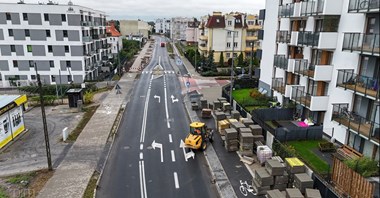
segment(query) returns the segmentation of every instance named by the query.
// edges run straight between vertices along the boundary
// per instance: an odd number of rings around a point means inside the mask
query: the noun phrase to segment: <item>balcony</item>
[[[276,38],[276,42],[285,43],[289,43],[290,41],[290,36],[291,36],[288,31],[277,31]]]
[[[93,26],[93,22],[91,21],[81,21],[81,26],[87,26],[85,27]]]
[[[298,40],[299,32],[297,31],[293,31],[289,34],[291,34],[291,39],[290,37],[289,45],[295,46],[298,45]]]
[[[291,59],[294,60],[294,65],[293,63],[294,67],[293,66],[294,70],[294,73],[297,74],[301,75],[305,75],[306,72],[304,71],[308,69],[309,64],[307,59]]]
[[[272,81],[272,89],[282,94],[285,94],[285,83],[283,82],[283,78],[273,78]]]
[[[332,77],[333,67],[332,65],[317,65],[307,64],[307,60],[301,59],[296,61],[294,69],[294,73],[296,73],[311,78],[315,81],[331,81]]]
[[[111,44],[103,44],[102,47],[102,49],[106,49],[111,48]]]
[[[284,18],[288,17],[292,17],[294,12],[294,3],[289,4],[281,5],[279,7],[279,11],[278,16]]]
[[[202,40],[207,41],[208,39],[208,37],[204,35],[199,36],[199,39]]]
[[[258,40],[258,37],[254,35],[247,35],[246,38],[247,41],[254,41]]]
[[[378,145],[379,145],[380,134],[379,129],[379,122],[377,122],[373,120],[367,119],[353,112],[348,111],[348,104],[333,104],[333,107],[332,120],[344,126],[351,131],[352,131],[369,140]]]
[[[252,47],[250,47],[247,45],[246,49],[245,47],[245,52],[251,52],[252,51]],[[255,46],[253,50],[254,52],[258,50],[257,46],[256,48]]]
[[[285,55],[281,55],[275,54],[274,57],[274,66],[280,68],[284,70],[287,70],[288,66],[288,60]]]
[[[359,52],[363,54],[370,55],[380,56],[380,43],[379,45],[380,39],[380,34],[372,34],[352,33],[345,33],[344,36],[343,46],[343,50],[355,51]]]
[[[86,36],[82,37],[82,42],[92,42],[93,40],[91,36]]]
[[[262,26],[260,25],[248,25],[247,29],[248,31],[257,30],[261,30],[262,28]]]
[[[100,39],[100,36],[96,34],[95,34],[91,36],[93,37],[92,38],[96,40]]]
[[[301,4],[301,16],[307,16],[326,15],[341,15],[343,4],[343,0],[306,0],[308,1],[303,1]]]
[[[350,0],[348,11],[348,12],[352,13],[356,12],[357,13],[364,13],[379,12],[380,2],[380,0]]]
[[[338,70],[337,85],[338,87],[342,87],[346,90],[348,89],[358,94],[375,100],[379,100],[379,78],[373,78],[360,75],[354,73],[353,70]]]
[[[293,86],[292,89],[292,93],[290,99],[306,107],[311,111],[327,111],[329,98],[328,96],[316,96],[306,93],[303,86]]]
[[[336,32],[311,32],[308,31],[304,32],[298,32],[297,39],[297,45],[300,45],[314,47],[320,49],[335,49],[337,45],[338,33]]]
[[[206,44],[200,44],[199,47],[199,49],[203,51],[207,51],[207,47]]]

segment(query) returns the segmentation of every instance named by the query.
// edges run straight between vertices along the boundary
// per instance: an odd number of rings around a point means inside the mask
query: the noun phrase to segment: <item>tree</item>
[[[224,65],[224,59],[223,52],[221,52],[219,63],[219,67],[223,67]]]
[[[238,57],[238,60],[237,65],[239,66],[243,66],[244,64],[244,60],[243,53],[240,53]]]

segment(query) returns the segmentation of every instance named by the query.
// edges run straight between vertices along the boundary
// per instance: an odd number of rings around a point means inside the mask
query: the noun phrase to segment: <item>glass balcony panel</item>
[[[380,0],[350,0],[349,5],[348,11],[351,12],[374,12],[379,11],[380,1]]]
[[[380,54],[380,34],[372,34],[352,33],[345,33],[344,35],[343,50],[347,50],[360,52],[364,54],[374,55],[379,56]]]
[[[274,66],[282,69],[286,70],[288,65],[288,60],[285,55],[280,55],[276,54],[274,57]]]
[[[273,78],[272,81],[272,89],[281,93],[281,94],[285,94],[285,83],[283,82],[283,78]]]
[[[290,41],[290,35],[288,31],[277,31],[276,40],[278,42],[285,43],[289,43]]]

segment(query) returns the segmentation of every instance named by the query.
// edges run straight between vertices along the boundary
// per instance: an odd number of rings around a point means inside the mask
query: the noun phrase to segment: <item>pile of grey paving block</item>
[[[199,106],[197,102],[192,102],[191,104],[192,110],[194,110],[195,111],[199,109]]]
[[[267,191],[266,197],[271,198],[286,198],[284,194],[280,191],[277,189],[273,190]]]
[[[228,101],[227,100],[227,99],[223,97],[220,97],[216,99],[222,104]]]
[[[234,111],[231,111],[231,118],[234,119],[239,120],[240,116],[240,115],[239,111],[235,110],[232,110]]]
[[[269,174],[273,177],[274,181],[272,186],[270,187],[273,189],[277,189],[281,191],[285,190],[288,184],[288,175],[286,172],[286,168],[284,164],[280,162],[276,159],[268,159],[265,164],[265,168]]]
[[[229,111],[232,109],[230,108],[232,108],[230,103],[228,102],[224,102],[223,104],[222,102],[222,107],[223,111],[226,111],[224,112]]]
[[[251,133],[249,128],[240,128],[240,135],[239,144],[240,144],[239,148],[240,153],[244,156],[247,156],[252,157],[253,155],[253,137],[252,133]],[[250,131],[246,132],[245,132],[241,129],[247,129]]]
[[[245,118],[240,121],[248,128],[251,127],[249,126],[254,124],[253,120],[246,118]]]
[[[218,111],[218,110],[214,112],[214,114],[216,118],[217,122],[218,121],[226,119],[226,114],[224,112],[220,111]]]
[[[208,108],[208,104],[206,99],[201,99],[200,102],[201,109]]]
[[[300,189],[294,188],[288,188],[285,190],[286,194],[286,198],[304,198],[304,197],[300,191],[298,190]]]
[[[220,109],[221,111],[222,107],[222,103],[219,101],[214,101],[213,104],[213,108],[214,106],[213,110],[217,110]]]
[[[232,128],[228,128],[226,129],[225,130],[225,147],[228,152],[237,151],[238,149],[238,133],[236,129]]]
[[[315,189],[312,189],[306,188],[305,193],[305,197],[308,198],[322,198],[322,197],[319,190]]]
[[[271,186],[274,182],[273,177],[272,175],[271,177],[265,168],[259,168],[255,170],[254,176],[255,176],[252,181],[252,187],[258,195],[264,195],[268,192],[267,191],[271,190]]]
[[[232,126],[230,127],[236,129],[240,134],[240,130],[239,129],[241,128],[245,128],[245,125],[239,122],[231,122],[230,126]]]
[[[306,188],[311,188],[312,190],[314,182],[310,176],[305,173],[294,174],[294,186],[300,190],[304,195]]]
[[[257,125],[249,125],[248,127],[252,130],[252,134],[255,135],[262,135],[262,130],[261,126]]]

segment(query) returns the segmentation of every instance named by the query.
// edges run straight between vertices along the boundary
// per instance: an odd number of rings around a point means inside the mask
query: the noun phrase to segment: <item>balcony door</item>
[[[367,19],[366,34],[370,34],[379,33],[378,31],[379,31],[377,27],[376,26],[376,17],[368,17]]]

